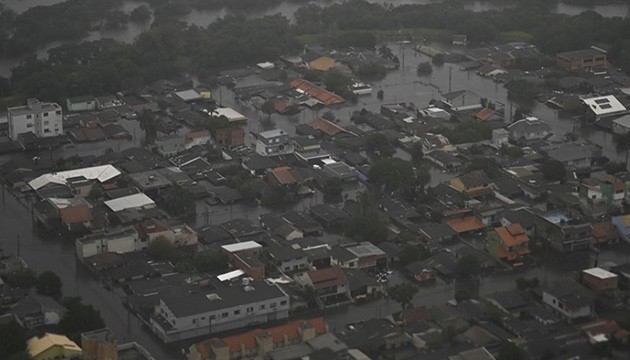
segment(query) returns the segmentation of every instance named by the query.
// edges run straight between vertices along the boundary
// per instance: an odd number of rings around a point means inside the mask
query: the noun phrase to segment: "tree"
[[[379,100],[383,100],[384,98],[384,92],[381,88],[377,93],[377,97]]]
[[[402,309],[410,308],[413,298],[420,289],[414,284],[410,283],[401,283],[396,285],[392,286],[388,289],[388,294],[391,299],[397,302],[401,305]]]
[[[400,262],[404,265],[417,261],[424,259],[428,256],[428,253],[422,246],[413,244],[407,244],[402,247],[400,258]]]
[[[92,184],[88,197],[91,200],[95,200],[100,199],[103,193],[102,189],[99,183],[98,182],[94,182],[96,183]]]
[[[226,257],[222,255],[220,251],[216,250],[211,250],[202,252],[195,255],[193,259],[193,263],[198,271],[219,271],[223,270],[227,268],[228,264]]]
[[[27,336],[26,332],[14,319],[9,322],[4,324],[0,324],[0,340],[0,359],[11,359],[15,356],[17,356],[26,350],[27,340]]]
[[[36,274],[33,270],[26,268],[28,269],[21,269],[13,271],[3,276],[4,281],[9,285],[13,287],[25,288],[29,288],[36,284],[37,279]]]
[[[387,157],[391,156],[395,153],[395,149],[393,145],[387,136],[381,133],[371,133],[368,137],[366,142],[366,146],[367,150],[375,154],[380,157]]]
[[[445,58],[444,54],[440,53],[436,53],[432,58],[432,63],[438,66],[440,66],[444,64],[445,62]]]
[[[105,324],[98,310],[97,310],[91,305],[82,304],[80,297],[71,297],[63,299],[63,305],[66,307],[67,311],[59,324],[67,336],[77,342],[80,337],[80,333],[103,328]]]
[[[468,277],[473,277],[480,274],[481,270],[481,266],[477,258],[471,255],[466,255],[459,259],[456,265],[456,271],[458,275],[465,278]]]
[[[195,199],[192,193],[186,189],[176,185],[164,191],[160,195],[164,202],[164,206],[174,215],[178,216],[191,215],[196,213]]]
[[[499,346],[499,351],[497,356],[497,360],[520,360],[524,358],[522,350],[514,343],[510,341],[505,341]]]
[[[333,199],[340,199],[343,192],[343,180],[336,178],[332,178],[325,181],[323,188],[323,193],[325,198],[330,200]]]
[[[382,44],[378,49],[379,56],[386,59],[393,59],[394,55],[391,49],[386,44]]]
[[[526,290],[535,288],[539,286],[539,279],[535,277],[530,279],[520,277],[516,279],[516,286],[519,291],[524,291]]]
[[[411,155],[413,161],[417,162],[423,159],[424,153],[423,147],[421,142],[417,141],[412,146],[410,151]]]
[[[612,161],[610,162],[609,162],[604,166],[604,170],[609,174],[613,175],[622,172],[626,171],[626,166],[624,163]]]
[[[42,295],[46,295],[57,299],[61,298],[62,282],[58,275],[51,271],[46,271],[41,273],[37,279],[36,288],[38,293]]]
[[[410,162],[408,161],[396,158],[379,159],[374,163],[369,172],[369,180],[380,187],[384,187],[386,191],[393,191],[414,186],[414,170]]]
[[[129,19],[133,22],[138,23],[143,23],[149,21],[151,17],[151,11],[149,7],[145,5],[140,5],[142,6],[137,7],[131,11]]]
[[[275,108],[274,103],[272,100],[266,100],[261,106],[261,111],[266,114],[267,114],[267,120],[268,122],[271,121],[271,115],[275,112]]]
[[[420,63],[419,63],[416,69],[416,72],[418,76],[427,76],[431,74],[432,72],[432,67],[430,63],[428,62],[422,62]]]
[[[157,120],[154,114],[149,110],[144,110],[139,114],[138,119],[140,124],[140,128],[145,131],[145,142],[148,144],[152,144],[155,140],[157,136],[158,131]]]
[[[175,251],[175,247],[169,240],[162,236],[158,236],[148,245],[147,252],[150,257],[155,260],[161,261],[170,260],[173,256]]]
[[[383,222],[379,217],[372,196],[369,192],[364,192],[359,195],[359,199],[355,204],[357,209],[356,214],[347,220],[345,226],[345,235],[359,241],[369,241],[375,243],[379,243],[385,240],[387,236],[387,228]]]
[[[567,171],[563,163],[557,160],[551,159],[546,159],[541,165],[540,169],[545,179],[549,181],[563,181],[566,177]]]

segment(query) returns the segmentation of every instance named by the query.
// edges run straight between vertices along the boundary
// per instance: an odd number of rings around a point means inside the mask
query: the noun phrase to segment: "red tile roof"
[[[474,115],[476,118],[482,121],[485,121],[489,119],[494,115],[497,113],[495,111],[487,107],[480,110],[476,113]]]
[[[307,273],[312,283],[314,289],[317,290],[334,286],[338,286],[347,283],[347,279],[341,268],[337,267],[332,267],[316,270],[311,271]]]
[[[465,217],[452,219],[447,221],[447,224],[457,232],[461,234],[462,233],[478,230],[485,228],[485,226],[479,217],[475,216],[469,216]]]
[[[523,228],[520,224],[512,224],[506,227],[499,227],[495,228],[495,231],[506,246],[509,247],[518,246],[523,244],[529,242],[529,239]]]
[[[307,125],[316,130],[318,130],[327,135],[331,137],[343,132],[347,132],[346,129],[334,123],[329,121],[322,118],[317,118],[307,123]]]
[[[64,223],[69,224],[81,223],[89,221],[93,219],[92,209],[86,205],[76,205],[74,206],[68,206],[64,208],[60,209],[60,214],[62,219]]]
[[[272,170],[272,173],[278,182],[283,185],[287,185],[296,184],[297,180],[293,174],[290,167],[279,167]]]
[[[267,329],[256,329],[237,335],[220,339],[215,338],[200,342],[195,345],[202,356],[202,359],[210,358],[212,344],[217,344],[225,343],[229,348],[231,353],[240,353],[242,349],[242,345],[247,351],[256,347],[256,336],[259,334],[267,334],[272,336],[274,343],[284,343],[286,338],[290,341],[301,338],[300,328],[304,326],[310,326],[314,327],[317,335],[321,335],[327,333],[327,325],[322,316],[314,319],[302,320],[296,320],[283,325]]]
[[[340,104],[345,101],[342,97],[324,89],[313,84],[308,81],[301,79],[295,79],[291,81],[291,86],[296,89],[300,90],[312,97],[318,100],[327,106],[331,105]]]
[[[194,131],[187,134],[185,135],[186,139],[190,141],[191,140],[198,138],[210,137],[210,132],[207,130],[201,130],[199,131]]]

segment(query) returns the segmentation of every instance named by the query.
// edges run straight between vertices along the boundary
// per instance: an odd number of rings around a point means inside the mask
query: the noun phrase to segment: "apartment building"
[[[49,137],[63,135],[63,125],[62,121],[63,117],[61,107],[55,103],[47,103],[41,102],[37,99],[28,99],[26,106],[21,106],[8,108],[7,113],[9,128],[9,135],[11,139],[16,140],[20,134],[32,132],[38,137]]]

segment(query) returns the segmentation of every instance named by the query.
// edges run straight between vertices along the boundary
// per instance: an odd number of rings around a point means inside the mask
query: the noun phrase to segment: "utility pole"
[[[21,235],[17,234],[17,257],[20,257],[20,236]]]
[[[448,90],[449,88],[449,93],[452,92],[452,66],[449,65],[449,83]]]

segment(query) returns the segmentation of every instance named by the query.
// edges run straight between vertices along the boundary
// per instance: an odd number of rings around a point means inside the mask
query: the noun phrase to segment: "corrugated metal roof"
[[[111,200],[104,202],[105,205],[115,212],[121,211],[126,209],[142,207],[155,204],[153,200],[143,193],[134,194]]]
[[[121,174],[121,173],[118,169],[111,165],[103,165],[101,166],[97,166],[71,170],[54,173],[50,173],[42,175],[30,181],[29,184],[35,191],[51,183],[62,184],[66,184],[67,179],[82,176],[90,180],[97,180],[102,183],[111,179]]]

